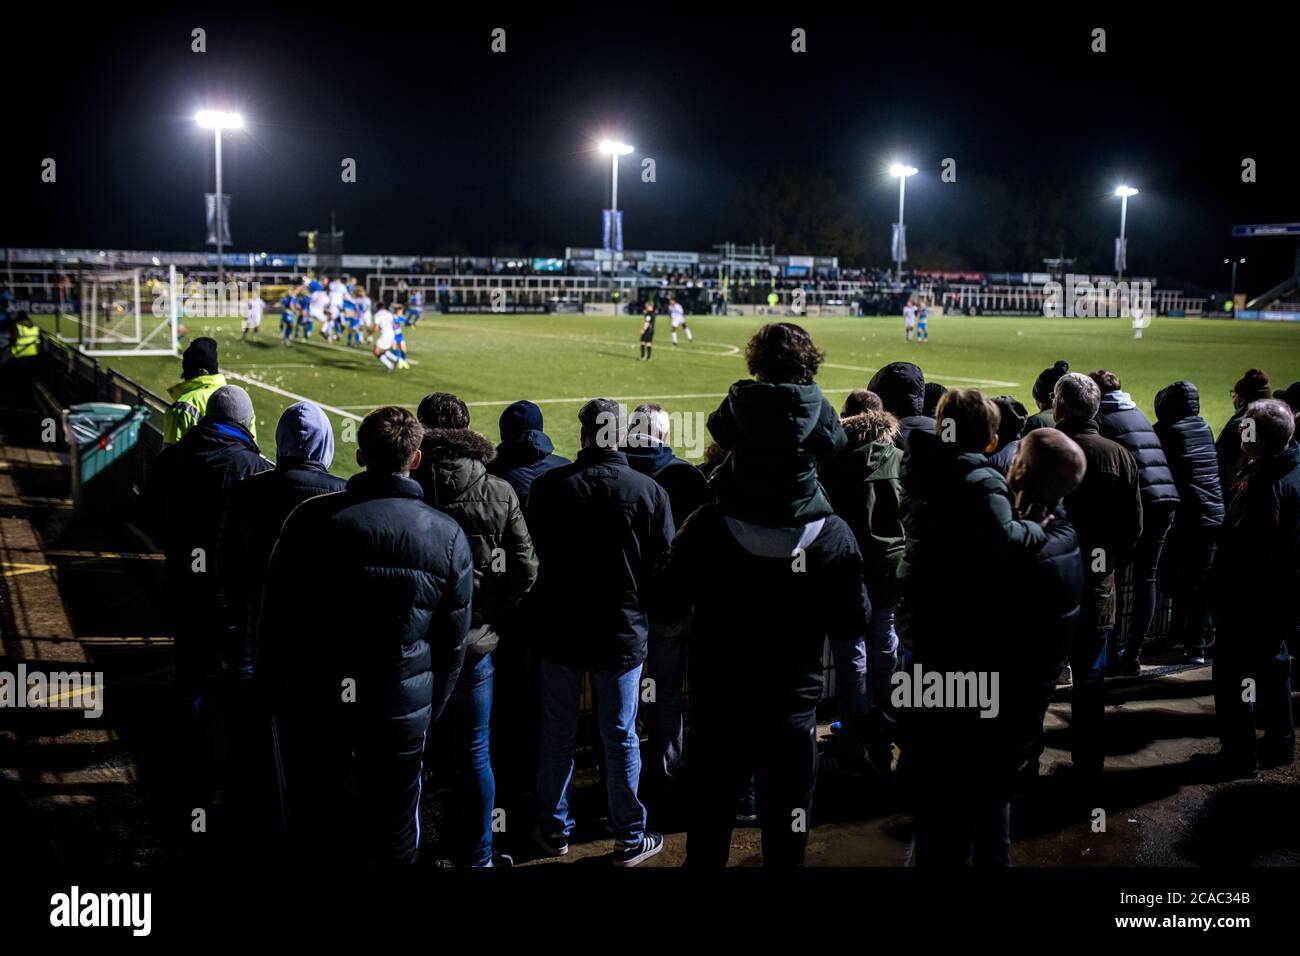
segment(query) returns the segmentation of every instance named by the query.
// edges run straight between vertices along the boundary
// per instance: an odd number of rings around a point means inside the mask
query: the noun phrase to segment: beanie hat
[[[521,400],[510,404],[502,413],[499,419],[499,429],[501,441],[510,441],[527,431],[541,431],[543,427],[543,419],[541,409],[531,401]]]
[[[1246,403],[1271,397],[1270,381],[1266,372],[1253,368],[1246,371],[1242,377],[1234,384],[1233,391]]]
[[[186,349],[182,357],[182,378],[192,378],[201,374],[218,374],[218,345],[214,339],[207,337],[201,337],[194,340]]]
[[[1032,391],[1033,396],[1038,403],[1047,405],[1051,404],[1056,384],[1069,370],[1069,363],[1064,360],[1058,360],[1052,367],[1044,370],[1040,373],[1035,382]]]
[[[242,387],[235,385],[225,385],[213,392],[207,402],[205,418],[217,418],[232,421],[246,428],[251,424],[254,416],[253,404],[249,395]]]

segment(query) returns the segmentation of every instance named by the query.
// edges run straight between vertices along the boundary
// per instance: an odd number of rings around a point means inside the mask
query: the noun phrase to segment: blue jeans
[[[640,748],[635,726],[639,697],[641,664],[621,673],[610,670],[590,672],[597,699],[597,720],[605,762],[609,827],[621,847],[638,847],[644,835],[647,814],[637,795],[640,773]],[[542,715],[538,779],[539,827],[546,836],[567,838],[575,827],[569,804],[578,721],[578,707],[584,670],[541,660]]]
[[[452,757],[456,763],[456,801],[464,837],[459,849],[469,867],[482,867],[491,863],[493,852],[492,818],[495,798],[495,780],[490,759],[489,730],[493,696],[493,662],[490,654],[478,658],[474,663],[468,656],[449,703],[446,716],[451,723]]]

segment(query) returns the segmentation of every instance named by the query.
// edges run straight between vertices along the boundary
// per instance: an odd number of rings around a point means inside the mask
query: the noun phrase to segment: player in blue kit
[[[347,330],[346,335],[346,346],[360,345],[361,340],[359,310],[356,301],[349,295],[342,301],[341,312],[341,319]]]
[[[286,346],[291,346],[298,315],[295,295],[290,291],[282,297],[279,303],[281,311],[280,329],[283,341]]]
[[[918,342],[928,342],[928,332],[927,328],[928,314],[928,307],[923,300],[917,311],[917,321],[916,330]]]
[[[394,304],[392,308],[393,312],[394,342],[394,350],[398,356],[396,365],[397,369],[409,369],[409,363],[407,357],[407,350],[403,328],[410,324],[404,308],[401,304]]]
[[[423,299],[423,291],[413,290],[408,294],[405,312],[407,324],[413,327],[417,325],[419,320],[422,315]]]

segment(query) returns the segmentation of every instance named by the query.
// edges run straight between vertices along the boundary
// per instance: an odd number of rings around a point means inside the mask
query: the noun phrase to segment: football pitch
[[[327,408],[339,442],[334,471],[345,476],[358,470],[343,426],[383,403],[413,407],[430,391],[454,392],[470,406],[472,428],[497,441],[497,417],[508,403],[525,397],[540,405],[557,451],[571,458],[578,448],[577,410],[589,397],[611,397],[632,406],[641,401],[658,401],[673,413],[707,412],[715,408],[733,381],[745,377],[744,344],[767,317],[691,317],[694,342],[671,346],[666,315],[659,320],[652,360],[637,360],[641,316],[546,315],[427,315],[407,335],[411,369],[388,373],[368,350],[316,339],[284,347],[278,335],[278,315],[268,311],[259,334],[241,338],[239,319],[189,320],[187,341],[208,334],[219,341],[222,372],[249,390],[256,407],[259,445],[273,459],[275,425],[283,409],[298,399],[312,399]],[[1231,413],[1230,387],[1247,367],[1263,367],[1278,389],[1300,378],[1300,325],[1288,323],[1156,318],[1139,341],[1125,319],[1004,318],[951,316],[930,319],[930,343],[905,342],[901,317],[800,317],[827,357],[817,381],[837,409],[848,391],[866,386],[874,371],[890,361],[907,360],[921,365],[927,380],[1017,397],[1033,412],[1032,383],[1039,372],[1061,358],[1079,372],[1110,368],[1152,421],[1155,392],[1177,379],[1189,379],[1201,389],[1202,414],[1217,432]],[[175,357],[113,357],[100,360],[161,395],[179,379],[180,363]]]

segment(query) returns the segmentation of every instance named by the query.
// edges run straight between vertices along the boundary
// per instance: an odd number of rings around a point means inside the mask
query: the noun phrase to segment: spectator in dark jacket
[[[1138,467],[1142,504],[1142,533],[1127,565],[1131,569],[1132,585],[1128,606],[1117,615],[1128,618],[1127,641],[1116,667],[1119,674],[1134,675],[1140,673],[1140,657],[1153,621],[1156,599],[1156,577],[1164,542],[1181,498],[1161,443],[1149,421],[1121,386],[1119,377],[1108,370],[1098,370],[1090,375],[1101,391],[1098,420],[1100,434],[1117,442],[1129,451]],[[1117,568],[1117,580],[1125,575],[1125,568]]]
[[[1205,663],[1205,654],[1212,632],[1212,619],[1203,589],[1214,558],[1216,541],[1223,522],[1224,512],[1213,433],[1200,415],[1199,392],[1190,381],[1178,381],[1161,390],[1155,398],[1156,421],[1154,428],[1164,450],[1180,499],[1160,564],[1161,587],[1172,600],[1171,634],[1181,642],[1189,662]]]
[[[899,434],[895,442],[900,449],[906,449],[908,436],[916,429],[930,433],[934,432],[934,417],[924,415],[925,382],[922,370],[915,364],[908,362],[895,362],[886,365],[876,372],[869,385],[869,389],[881,398],[884,409],[899,420]]]
[[[681,757],[684,729],[683,725],[688,618],[670,618],[652,613],[645,671],[646,678],[654,682],[655,692],[651,700],[642,700],[641,721],[647,729],[648,742],[643,752],[643,787],[648,783],[658,798],[673,778]],[[681,525],[700,506],[713,501],[713,493],[704,475],[699,469],[674,455],[670,443],[670,416],[660,404],[643,402],[633,410],[628,425],[625,451],[630,465],[637,471],[654,479],[668,494],[675,526]]]
[[[502,412],[499,421],[500,442],[496,449],[496,458],[491,464],[490,473],[509,481],[521,503],[526,504],[531,485],[537,476],[550,470],[570,463],[567,458],[554,454],[552,441],[543,430],[543,418],[540,408],[531,401],[521,400],[513,403]]]
[[[486,473],[495,453],[489,441],[469,429],[470,415],[464,402],[449,393],[433,393],[423,398],[416,413],[425,429],[419,468],[413,473],[428,503],[453,518],[465,534],[474,562],[474,589],[466,658],[443,720],[433,735],[429,750],[454,769],[454,789],[460,819],[452,830],[458,843],[457,854],[470,867],[498,866],[512,862],[508,856],[494,852],[492,823],[496,792],[490,744],[490,731],[494,694],[494,652],[500,639],[499,629],[507,613],[518,606],[537,580],[537,559],[517,496],[507,481]]]
[[[929,381],[925,383],[922,410],[922,415],[927,418],[933,418],[940,399],[947,391],[947,387],[937,382]]]
[[[853,646],[853,662],[837,660],[837,675],[862,673],[862,677],[851,681],[837,677],[836,683],[842,736],[845,751],[864,746],[869,762],[877,771],[888,771],[892,760],[892,709],[889,705],[891,679],[897,667],[898,641],[894,626],[894,609],[898,599],[897,573],[904,552],[904,534],[900,519],[902,453],[893,442],[899,429],[896,417],[880,409],[841,420],[849,441],[848,448],[822,466],[820,476],[835,509],[853,531],[863,561],[863,574],[872,608],[869,630],[863,644]],[[862,725],[864,739],[859,739],[858,726]],[[833,645],[833,651],[845,645]]]
[[[358,430],[357,461],[366,469],[348,480],[345,491],[308,500],[296,508],[285,523],[270,562],[259,622],[257,676],[273,704],[287,790],[290,837],[302,857],[395,863],[416,863],[420,840],[419,804],[426,734],[453,692],[464,656],[473,587],[473,558],[465,536],[453,519],[424,503],[420,486],[408,475],[420,465],[423,428],[409,411],[389,405],[367,415]],[[291,583],[307,569],[325,568],[346,586],[346,600],[305,600]]]
[[[731,453],[711,474],[710,482],[724,512],[736,518],[773,527],[787,527],[834,513],[817,479],[817,466],[843,449],[846,440],[837,415],[813,379],[824,357],[803,328],[787,322],[764,325],[749,341],[746,351],[747,365],[754,379],[733,383],[725,400],[708,418],[708,429],[717,443]]]
[[[1239,423],[1246,406],[1253,401],[1271,398],[1270,378],[1263,370],[1253,368],[1247,370],[1233,386],[1232,395],[1234,413],[1220,432],[1216,442],[1216,448],[1221,486],[1223,490],[1225,506],[1229,503],[1231,489],[1241,464],[1241,447]]]
[[[1294,439],[1296,418],[1285,403],[1269,399],[1252,402],[1243,410],[1242,455],[1244,461],[1229,500],[1210,588],[1218,629],[1213,670],[1216,712],[1222,747],[1217,756],[1217,769],[1224,778],[1254,777],[1256,769],[1290,765],[1294,759],[1295,739],[1289,648],[1300,633],[1300,475],[1300,447]],[[1255,704],[1243,701],[1245,679],[1254,679]],[[1265,732],[1256,746],[1257,723]]]
[[[1025,437],[1011,465],[1009,486],[1016,498],[1016,513],[1028,521],[1047,521],[1041,548],[1014,552],[1004,566],[1019,584],[1017,607],[997,623],[996,630],[968,626],[966,635],[975,645],[979,672],[998,675],[995,709],[985,713],[971,707],[947,707],[925,715],[919,767],[927,772],[918,786],[916,813],[916,862],[918,866],[1009,865],[1011,793],[1017,772],[1036,773],[1044,717],[1079,619],[1083,571],[1076,535],[1061,506],[1061,499],[1079,486],[1085,467],[1083,453],[1074,442],[1057,429],[1040,429]],[[943,598],[951,581],[951,574],[943,583]]]
[[[1075,441],[1083,451],[1088,466],[1081,486],[1065,498],[1065,511],[1077,532],[1085,566],[1085,589],[1079,629],[1069,651],[1073,681],[1071,709],[1072,756],[1075,769],[1086,783],[1095,784],[1103,770],[1102,720],[1104,716],[1103,684],[1111,632],[1115,625],[1115,570],[1127,562],[1142,532],[1142,509],[1138,467],[1131,454],[1121,445],[1100,435],[1095,418],[1100,404],[1100,389],[1091,378],[1071,371],[1056,383],[1054,412],[1058,428]]]
[[[540,642],[543,705],[538,783],[540,821],[536,840],[551,856],[566,853],[574,822],[568,806],[583,672],[590,671],[598,702],[597,718],[605,762],[610,828],[616,839],[615,864],[633,866],[662,849],[662,836],[646,829],[645,808],[637,798],[641,761],[635,723],[648,634],[647,590],[653,568],[672,538],[674,527],[668,494],[652,479],[633,470],[618,445],[622,426],[618,405],[606,398],[589,401],[579,413],[582,449],[573,464],[551,470],[537,479],[530,493],[528,516],[540,563],[540,575],[531,609],[549,625]]]
[[[988,456],[991,464],[1002,474],[1006,476],[1017,449],[1019,440],[1028,417],[1027,409],[1015,398],[1008,396],[998,396],[993,399],[1000,412],[997,449]]]
[[[692,611],[690,681],[694,696],[690,758],[692,793],[686,864],[695,867],[722,867],[727,863],[738,802],[754,779],[761,816],[763,864],[770,868],[802,865],[811,822],[813,790],[817,772],[816,705],[822,689],[821,658],[824,641],[852,645],[863,640],[870,611],[853,533],[839,516],[819,517],[786,527],[767,527],[728,515],[718,505],[704,505],[687,520],[662,565],[656,588],[671,615]]]
[[[1069,371],[1069,362],[1059,359],[1051,368],[1045,369],[1036,378],[1032,391],[1038,412],[1027,419],[1023,427],[1022,434],[1026,434],[1035,429],[1045,427],[1055,427],[1055,420],[1053,414],[1054,391],[1057,381]]]
[[[1274,397],[1285,402],[1295,415],[1300,415],[1300,381],[1291,384],[1279,394],[1275,392]]]
[[[257,618],[270,555],[285,519],[298,504],[314,496],[343,490],[347,482],[328,473],[334,457],[334,438],[330,421],[320,407],[309,402],[297,402],[284,411],[276,428],[276,467],[240,482],[231,489],[221,530],[220,561],[227,604],[231,609],[245,654],[244,658],[251,669],[252,641],[257,632]]]
[[[713,500],[713,494],[707,480],[699,469],[675,455],[673,447],[669,442],[670,417],[662,405],[654,403],[642,403],[632,411],[628,424],[625,451],[630,465],[639,472],[653,478],[667,492],[672,508],[675,525],[682,523],[698,507]]]
[[[198,712],[206,679],[216,673],[223,654],[233,656],[231,664],[244,664],[241,649],[229,644],[236,613],[227,607],[220,587],[219,542],[222,518],[229,493],[240,480],[273,467],[260,453],[249,429],[255,412],[247,392],[238,386],[221,386],[207,400],[205,416],[177,442],[164,448],[154,463],[140,499],[140,525],[166,555],[165,598],[174,641],[178,685],[189,707]]]

